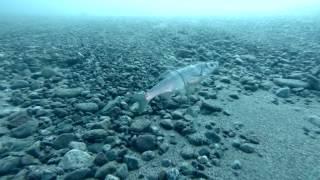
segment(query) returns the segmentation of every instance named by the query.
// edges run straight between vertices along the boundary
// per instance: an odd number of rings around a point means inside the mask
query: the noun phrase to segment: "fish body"
[[[175,70],[171,71],[159,82],[149,90],[142,94],[135,94],[134,99],[138,105],[137,112],[143,112],[150,101],[154,98],[158,96],[168,96],[179,93],[179,94],[190,93],[191,89],[200,83],[203,79],[207,77],[218,68],[219,64],[218,62],[203,62],[188,66]]]

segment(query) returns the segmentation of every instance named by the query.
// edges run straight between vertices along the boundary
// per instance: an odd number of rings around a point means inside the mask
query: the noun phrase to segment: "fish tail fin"
[[[146,109],[149,102],[146,98],[146,97],[145,93],[137,93],[132,96],[132,101],[135,103],[131,106],[131,110],[138,113],[142,113]]]

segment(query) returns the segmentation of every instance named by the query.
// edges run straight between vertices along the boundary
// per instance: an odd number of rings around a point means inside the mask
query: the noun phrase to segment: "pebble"
[[[141,135],[136,138],[135,142],[135,146],[137,150],[137,151],[142,152],[150,150],[155,150],[157,147],[156,137],[154,135],[146,134],[145,135]]]
[[[213,130],[212,130],[205,132],[205,136],[213,143],[219,143],[221,141],[221,137]]]
[[[90,167],[93,163],[94,158],[89,154],[86,152],[77,149],[73,149],[69,151],[62,157],[62,158],[59,164],[59,167],[63,168],[65,170],[74,170],[80,168],[86,168]]]
[[[135,118],[130,126],[130,130],[136,132],[143,132],[147,131],[151,124],[150,120],[149,120],[142,118]]]
[[[115,173],[118,167],[117,163],[114,161],[110,161],[112,162],[109,162],[105,164],[99,168],[97,170],[95,174],[95,178],[100,179],[102,179],[106,177],[106,175]]]
[[[200,155],[197,159],[199,163],[203,164],[207,164],[209,161],[208,157],[205,155],[201,156]]]
[[[24,80],[14,80],[11,84],[10,88],[14,90],[17,89],[19,89],[29,87],[29,82]]]
[[[20,162],[20,158],[18,157],[12,156],[8,156],[2,159],[0,159],[0,175],[3,175],[15,173],[19,171]]]
[[[160,122],[160,126],[167,130],[169,130],[173,129],[174,125],[171,119],[162,119]]]
[[[75,108],[81,111],[86,112],[95,112],[99,110],[99,106],[95,103],[90,102],[88,103],[79,103],[75,104]]]
[[[87,148],[86,144],[82,142],[72,141],[69,143],[69,147],[72,149],[77,149],[82,151],[86,151],[87,149]]]
[[[58,135],[54,141],[53,142],[53,147],[56,149],[60,149],[68,147],[69,143],[77,138],[76,137],[73,133],[64,133],[59,135]]]
[[[127,165],[129,171],[139,169],[141,165],[140,162],[140,160],[136,157],[132,155],[125,155],[124,160],[124,161]]]
[[[279,97],[284,98],[288,98],[290,95],[290,89],[287,87],[283,87],[285,88],[280,88],[274,93]]]
[[[104,140],[107,136],[108,135],[106,131],[103,129],[92,129],[94,130],[89,130],[85,132],[82,136],[83,139],[90,142],[98,142]]]
[[[238,160],[234,160],[231,166],[233,170],[234,169],[237,170],[241,169],[242,166],[240,161]]]
[[[199,133],[193,133],[195,134],[188,135],[187,138],[188,142],[193,145],[196,146],[207,145],[209,144],[208,141],[204,135]]]
[[[185,159],[185,160],[192,159],[196,157],[195,151],[191,148],[187,147],[186,147],[184,148],[180,151],[180,153],[181,157]]]
[[[148,161],[149,161],[155,158],[156,155],[154,151],[152,151],[148,150],[148,151],[143,152],[141,158],[143,159],[141,160]]]
[[[255,152],[254,146],[248,143],[242,143],[244,144],[240,144],[239,149],[244,152],[247,153],[251,153]]]

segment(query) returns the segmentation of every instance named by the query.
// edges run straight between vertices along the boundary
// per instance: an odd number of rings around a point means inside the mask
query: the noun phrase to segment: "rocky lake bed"
[[[247,179],[320,180],[320,48],[319,23],[314,19],[261,19],[243,22],[227,19],[206,19],[108,18],[42,18],[26,17],[22,18],[1,18],[0,24],[0,179],[17,180],[43,180],[64,179],[68,180],[91,179],[115,180],[120,179],[174,180],[195,179]],[[174,69],[195,63],[219,60],[220,69],[202,82],[195,94],[174,96],[169,99],[157,98],[152,101],[145,112],[139,114],[131,110],[131,95],[148,89],[157,83],[162,73],[169,69]]]

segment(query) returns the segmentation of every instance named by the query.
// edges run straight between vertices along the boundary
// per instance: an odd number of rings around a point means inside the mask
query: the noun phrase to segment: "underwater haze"
[[[58,0],[54,1],[46,0],[5,0],[1,2],[1,13],[25,14],[42,15],[80,15],[103,16],[222,16],[265,15],[298,15],[319,12],[320,6],[320,2],[317,0],[284,0],[280,1],[276,0],[262,0],[258,1],[252,0],[228,0],[224,1],[218,0],[187,0],[189,1],[177,0],[173,1],[169,0],[89,0]]]
[[[189,0],[163,1],[141,0],[54,0],[0,0],[0,179],[11,180],[86,180],[184,180],[197,179],[220,180],[320,180],[320,1],[316,0],[259,0]]]

